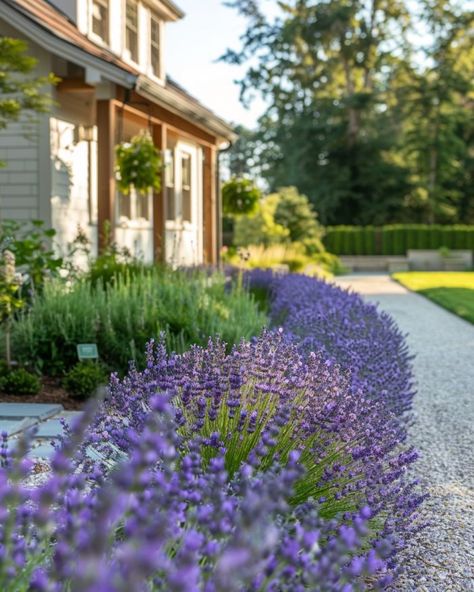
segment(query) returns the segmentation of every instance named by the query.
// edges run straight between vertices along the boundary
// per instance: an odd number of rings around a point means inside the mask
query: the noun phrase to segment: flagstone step
[[[58,404],[46,404],[24,403],[0,403],[0,420],[10,420],[14,418],[35,418],[38,420],[44,420],[60,413],[64,411],[63,406]]]

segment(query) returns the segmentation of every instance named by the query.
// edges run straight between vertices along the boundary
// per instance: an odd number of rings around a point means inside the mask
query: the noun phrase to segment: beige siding
[[[0,169],[0,215],[4,218],[11,218],[19,220],[39,218],[39,185],[38,122],[32,121],[24,117],[23,121],[12,123],[5,129],[0,131],[0,159],[7,165]]]

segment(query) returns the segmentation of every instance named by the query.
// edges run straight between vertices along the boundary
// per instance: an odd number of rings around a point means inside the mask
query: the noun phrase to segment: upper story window
[[[99,37],[105,42],[109,42],[109,0],[92,0],[92,32]]]
[[[150,52],[151,68],[154,75],[159,78],[161,77],[161,39],[160,22],[157,17],[151,14],[150,41]]]
[[[126,0],[126,35],[125,44],[131,58],[134,62],[138,62],[138,4],[136,0]]]

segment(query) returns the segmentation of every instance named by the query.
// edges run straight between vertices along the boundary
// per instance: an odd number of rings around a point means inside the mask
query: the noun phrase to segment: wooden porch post
[[[162,171],[161,188],[159,192],[155,192],[153,198],[153,231],[154,253],[154,261],[166,261],[165,245],[166,247],[165,234],[166,208],[166,194],[165,171],[165,152],[167,144],[167,128],[165,124],[153,126],[153,138],[155,146],[161,151],[163,160]]]
[[[113,102],[109,100],[97,100],[98,151],[98,223],[99,253],[103,251],[114,237],[115,213],[115,181],[114,168],[115,156],[114,151],[115,147],[116,125],[116,111]],[[107,224],[110,226],[110,235],[105,232]]]
[[[204,173],[203,178],[204,218],[204,246],[205,262],[211,264],[217,263],[217,202],[216,171],[216,148],[206,146],[204,149]]]

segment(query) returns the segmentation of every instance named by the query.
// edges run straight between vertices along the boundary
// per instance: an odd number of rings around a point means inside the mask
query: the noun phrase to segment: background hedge
[[[474,250],[474,225],[449,225],[398,224],[379,227],[367,226],[337,226],[327,227],[323,241],[327,250],[336,255],[405,255],[408,249],[438,249],[443,247],[453,249]]]

